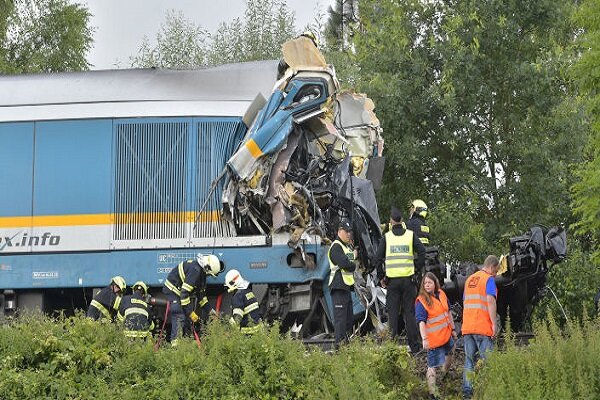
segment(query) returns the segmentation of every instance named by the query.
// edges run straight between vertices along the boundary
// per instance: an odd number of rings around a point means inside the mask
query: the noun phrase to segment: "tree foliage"
[[[446,251],[452,255],[457,249],[450,241],[464,243],[477,235],[482,236],[488,250],[501,246],[507,236],[524,231],[534,223],[555,224],[571,222],[569,188],[573,181],[572,166],[580,160],[585,136],[583,117],[564,70],[573,57],[570,45],[575,29],[569,22],[573,3],[556,0],[543,0],[532,2],[476,1],[424,2],[360,0],[361,29],[354,35],[355,60],[360,69],[360,88],[373,97],[384,128],[387,150],[385,185],[380,200],[385,210],[391,203],[406,209],[411,199],[423,198],[435,209],[456,213],[455,219],[466,223],[445,237]],[[474,258],[482,251],[482,243],[476,241],[472,248],[461,250],[461,257]],[[433,235],[437,237],[435,217],[432,221]]]
[[[600,51],[600,1],[596,0],[587,0],[582,3],[576,16],[576,20],[585,31],[579,40],[582,51],[581,56],[572,69],[572,73],[585,96],[587,115],[591,122],[592,132],[586,148],[586,159],[577,170],[578,181],[573,187],[575,210],[576,215],[580,218],[577,224],[577,231],[584,236],[590,249],[594,249],[594,259],[596,264],[600,264],[600,198],[598,194],[600,189],[600,104]]]
[[[89,64],[86,59],[86,54],[91,47],[93,29],[89,26],[90,14],[87,8],[79,4],[73,4],[68,0],[0,0],[0,72],[12,74],[30,72],[47,72],[84,70],[88,68]]]
[[[228,63],[261,60],[276,59],[281,58],[281,45],[296,35],[295,16],[288,6],[286,0],[247,0],[244,18],[237,18],[230,22],[222,22],[215,34],[210,34],[203,28],[186,19],[182,13],[169,12],[156,37],[156,43],[152,45],[146,36],[143,41],[136,56],[130,58],[131,65],[135,67],[192,68]]]

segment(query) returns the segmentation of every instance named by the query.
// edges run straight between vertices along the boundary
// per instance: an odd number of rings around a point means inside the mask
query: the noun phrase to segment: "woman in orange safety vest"
[[[423,342],[423,349],[427,349],[427,379],[429,391],[432,399],[438,399],[438,393],[436,385],[436,368],[441,367],[444,374],[448,371],[451,361],[457,335],[452,315],[449,310],[450,306],[446,295],[441,288],[437,278],[432,272],[427,272],[423,278],[418,296],[415,303],[415,314]]]

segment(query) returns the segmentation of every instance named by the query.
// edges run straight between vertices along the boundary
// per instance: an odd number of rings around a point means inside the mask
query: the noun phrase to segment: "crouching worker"
[[[427,272],[422,281],[419,293],[415,303],[415,314],[423,341],[423,349],[427,349],[427,378],[428,388],[432,399],[439,399],[436,384],[436,369],[441,367],[442,375],[446,373],[451,363],[457,335],[452,315],[449,311],[450,305],[445,292],[441,289],[437,277],[431,272]]]
[[[229,294],[233,292],[232,305],[232,316],[229,322],[233,325],[239,326],[242,333],[248,334],[252,334],[256,332],[260,329],[260,325],[261,317],[259,311],[259,304],[251,288],[251,284],[243,278],[237,270],[234,269],[227,272],[225,279],[225,285],[228,289]]]
[[[117,317],[124,325],[124,333],[127,338],[146,338],[152,335],[150,333],[154,328],[154,323],[150,320],[149,307],[147,301],[147,294],[148,288],[144,282],[138,281],[132,286],[133,294],[124,296],[121,303]]]
[[[213,255],[206,255],[198,254],[196,259],[182,262],[169,273],[163,287],[163,293],[166,294],[170,303],[171,317],[171,330],[170,339],[173,346],[177,346],[177,340],[182,334],[186,336],[191,335],[192,323],[196,323],[199,319],[192,301],[192,295],[198,300],[197,307],[207,315],[212,311],[205,293],[206,287],[207,274],[214,277],[223,271],[223,266],[217,257]]]
[[[105,318],[112,322],[119,309],[123,294],[126,288],[126,283],[124,278],[120,276],[116,276],[111,279],[110,285],[102,289],[96,294],[91,302],[87,311],[87,317],[96,320]]]

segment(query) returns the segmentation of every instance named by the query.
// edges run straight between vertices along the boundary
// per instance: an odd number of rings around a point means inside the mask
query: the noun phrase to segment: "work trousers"
[[[182,336],[187,336],[191,335],[191,327],[190,320],[185,315],[182,307],[180,303],[180,298],[173,294],[168,294],[167,297],[170,303],[171,327],[171,331],[170,338],[171,342]]]
[[[420,351],[422,347],[420,343],[415,314],[414,306],[416,298],[416,287],[411,277],[402,277],[400,278],[388,278],[386,300],[388,315],[388,323],[390,328],[391,334],[393,338],[397,337],[399,333],[398,324],[399,326],[399,318],[400,306],[402,306],[402,311],[404,319],[407,340],[410,348],[411,352],[416,353]]]
[[[463,394],[464,398],[471,398],[473,394],[473,390],[470,376],[473,372],[473,371],[478,359],[486,360],[488,354],[493,348],[493,342],[491,337],[477,334],[467,334],[463,336],[465,357],[465,361],[463,373]]]
[[[333,315],[334,323],[335,341],[336,347],[343,341],[348,342],[348,333],[351,332],[353,323],[353,309],[351,296],[351,292],[346,290],[335,289],[331,291],[331,295],[333,306]]]

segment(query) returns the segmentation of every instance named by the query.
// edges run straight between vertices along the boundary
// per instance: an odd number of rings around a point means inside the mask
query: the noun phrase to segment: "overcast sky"
[[[88,55],[88,60],[92,65],[91,69],[109,69],[117,67],[125,68],[129,66],[129,57],[135,54],[145,34],[153,44],[155,36],[165,19],[166,12],[171,9],[183,11],[186,18],[195,22],[210,32],[215,32],[221,22],[229,22],[237,17],[242,17],[245,9],[245,0],[75,0],[88,7],[92,15],[91,25],[95,27],[94,40],[94,47]],[[314,21],[318,9],[325,10],[332,1],[328,0],[287,0],[288,6],[295,12],[297,29],[301,29]]]

